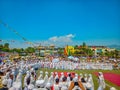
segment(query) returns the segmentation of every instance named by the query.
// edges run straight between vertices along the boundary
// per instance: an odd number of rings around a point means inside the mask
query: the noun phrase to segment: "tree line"
[[[30,53],[35,53],[36,50],[38,50],[38,48],[31,47],[23,48],[11,48],[9,47],[9,43],[4,43],[6,44],[0,44],[0,51],[9,52],[15,53],[14,52],[19,54],[20,55],[28,55]],[[83,44],[79,46],[77,45],[74,46],[75,52],[70,54],[72,55],[70,56],[75,56],[79,57],[83,56],[81,57],[91,57],[95,56],[95,50],[93,50],[87,46],[85,42],[83,42]],[[108,51],[107,49],[103,52],[104,51],[99,52],[98,51],[96,56],[102,57],[115,58],[120,58],[120,51],[115,49],[116,50]],[[59,47],[58,49],[57,47],[57,52],[59,56],[64,56],[64,48]]]

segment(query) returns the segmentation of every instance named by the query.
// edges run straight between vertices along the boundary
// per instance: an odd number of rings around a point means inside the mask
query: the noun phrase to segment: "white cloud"
[[[57,41],[58,37],[56,36],[49,38],[50,41],[55,41],[53,42]]]
[[[54,36],[50,38],[49,37],[49,41],[58,42],[72,42],[72,38],[76,37],[74,36],[76,35],[70,34],[63,36]]]
[[[69,38],[74,38],[76,36],[72,34],[68,34],[68,35],[65,36]]]

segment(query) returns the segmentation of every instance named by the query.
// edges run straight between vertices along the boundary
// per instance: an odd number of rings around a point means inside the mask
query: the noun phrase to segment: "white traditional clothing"
[[[22,80],[22,73],[20,71],[16,78],[17,83],[18,82],[21,82]]]
[[[38,78],[38,80],[42,80],[43,78],[43,74],[40,74]]]
[[[27,81],[28,78],[30,78],[30,74],[28,72],[24,79],[24,86],[28,87],[26,86],[28,86]],[[29,82],[29,84],[30,84],[30,83]]]
[[[105,82],[103,76],[99,75],[98,80],[99,85],[98,90],[104,90],[105,88]]]
[[[12,87],[12,79],[10,77],[7,81],[7,86],[8,88]]]
[[[44,81],[45,86],[46,85],[48,81],[48,72],[45,72],[46,76],[45,74]]]
[[[15,90],[22,90],[22,82],[13,82],[13,87],[17,89]]]
[[[52,84],[53,86],[54,82],[54,78],[53,75],[51,75],[48,80],[48,82]]]
[[[52,84],[51,83],[47,83],[45,87],[46,89],[51,90]]]
[[[46,85],[44,85],[44,80],[37,80],[36,82],[36,86],[42,88]]]
[[[61,74],[60,81],[61,83],[64,76],[64,73],[62,72]]]
[[[33,85],[35,84],[35,80],[34,76],[31,75],[30,78],[30,84],[34,84]]]
[[[87,75],[89,76],[87,81],[87,85],[85,85],[89,88],[91,89],[89,90],[94,90],[94,85],[93,81],[92,76],[91,74]]]
[[[84,79],[87,83],[87,74],[84,74],[85,78],[84,76]]]
[[[34,85],[33,84],[29,84],[28,89],[29,90],[33,90],[34,89]]]
[[[55,84],[53,85],[54,89],[55,90],[60,90],[59,84]]]

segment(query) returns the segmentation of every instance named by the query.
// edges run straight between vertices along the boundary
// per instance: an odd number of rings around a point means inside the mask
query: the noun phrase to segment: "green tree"
[[[64,48],[60,48],[59,46],[58,51],[58,55],[61,56],[64,54]]]
[[[74,56],[81,56],[81,51],[78,49],[76,49],[73,55]]]
[[[92,50],[88,48],[86,48],[85,53],[88,55],[86,56],[92,57],[94,54],[93,50]]]
[[[3,45],[1,43],[0,45],[0,50],[2,50],[3,49]]]
[[[9,43],[5,43],[4,46],[4,48],[9,48]]]
[[[119,51],[117,50],[114,51],[114,55],[116,59],[116,61],[119,57]]]
[[[82,47],[85,48],[86,48],[86,43],[84,41]]]
[[[2,51],[9,52],[10,48],[9,50],[9,43],[5,43],[3,47]]]
[[[109,59],[111,57],[111,53],[107,50],[105,50],[105,56]]]
[[[74,49],[78,49],[78,45],[76,45],[75,44]]]
[[[35,51],[36,50],[32,47],[29,47],[25,49],[25,52],[28,53],[34,53]]]

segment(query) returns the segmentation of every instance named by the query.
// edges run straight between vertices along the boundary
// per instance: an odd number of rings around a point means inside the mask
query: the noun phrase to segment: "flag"
[[[64,48],[64,55],[68,56],[66,55],[68,55],[66,48]]]
[[[71,55],[70,50],[69,48],[68,50],[68,56],[70,56]]]

